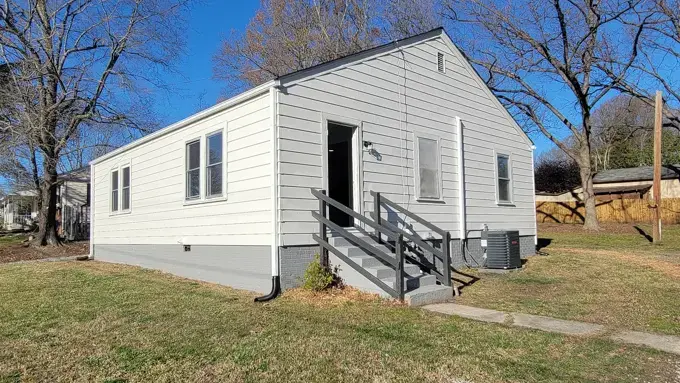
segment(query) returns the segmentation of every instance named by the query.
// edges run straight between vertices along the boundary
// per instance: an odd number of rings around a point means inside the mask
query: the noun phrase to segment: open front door
[[[327,165],[328,173],[328,193],[329,197],[343,204],[351,209],[355,210],[354,193],[355,195],[353,154],[354,152],[353,137],[356,131],[356,127],[329,122],[328,125]],[[336,208],[331,206],[329,209],[329,219],[340,226],[345,227],[352,227],[354,223],[352,217]]]

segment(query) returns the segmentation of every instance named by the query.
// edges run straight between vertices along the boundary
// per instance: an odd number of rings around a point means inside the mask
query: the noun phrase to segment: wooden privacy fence
[[[597,201],[597,215],[600,222],[629,223],[648,223],[653,221],[653,211],[649,206],[651,201],[639,199],[619,199],[607,201]],[[585,208],[582,202],[566,202],[536,201],[536,214],[538,222],[555,223],[583,223],[585,212]],[[676,224],[680,223],[680,198],[673,198],[671,199],[663,199],[661,205],[661,212],[662,222],[666,224]]]

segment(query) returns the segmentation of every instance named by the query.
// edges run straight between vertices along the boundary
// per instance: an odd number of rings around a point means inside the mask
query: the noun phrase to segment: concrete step
[[[440,303],[450,301],[453,297],[453,289],[449,286],[439,285],[433,284],[435,285],[424,286],[408,292],[405,294],[404,301],[410,306],[421,306],[429,304]]]
[[[389,278],[394,278],[396,273],[396,272],[391,266],[381,265],[379,266],[373,266],[365,267],[366,271],[370,273],[380,279]],[[404,271],[406,275],[415,277],[416,276],[423,275],[419,267],[415,265],[409,264],[404,264]]]
[[[415,290],[421,287],[430,286],[436,284],[436,277],[432,275],[427,274],[423,274],[418,276],[408,276],[404,278],[405,288],[406,291],[410,291]],[[396,280],[395,276],[390,278],[384,278],[380,280],[395,290],[396,288]]]
[[[340,236],[328,236],[328,242],[335,247],[354,247],[355,245],[345,238]],[[392,253],[392,249],[384,245],[378,244],[373,238],[357,232],[356,237],[362,239],[377,248],[389,253]]]

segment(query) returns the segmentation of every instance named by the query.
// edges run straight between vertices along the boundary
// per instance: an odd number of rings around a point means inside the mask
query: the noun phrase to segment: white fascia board
[[[268,89],[275,85],[275,81],[272,80],[233,97],[171,125],[141,138],[100,157],[97,158],[90,162],[90,165],[94,165],[123,153],[131,149],[139,146],[170,133],[183,128],[191,124],[227,109],[235,105],[243,102],[270,91]]]

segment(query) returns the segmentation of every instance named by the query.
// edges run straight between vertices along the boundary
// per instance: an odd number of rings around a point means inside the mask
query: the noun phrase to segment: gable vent
[[[444,53],[440,52],[438,52],[437,55],[437,59],[438,71],[441,73],[445,73],[445,58]]]

